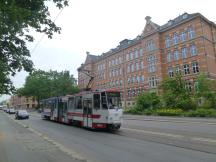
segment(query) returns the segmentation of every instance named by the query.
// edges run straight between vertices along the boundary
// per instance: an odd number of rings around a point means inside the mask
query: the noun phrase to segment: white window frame
[[[192,62],[192,70],[194,74],[200,73],[199,72],[199,65],[197,61],[193,61],[195,62]]]

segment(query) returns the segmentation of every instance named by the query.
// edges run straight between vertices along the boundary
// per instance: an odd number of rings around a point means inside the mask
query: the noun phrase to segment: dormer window
[[[171,20],[167,22],[169,23],[168,24],[169,26],[172,25],[173,21]]]
[[[188,14],[186,13],[182,15],[182,18],[185,19],[188,17]]]

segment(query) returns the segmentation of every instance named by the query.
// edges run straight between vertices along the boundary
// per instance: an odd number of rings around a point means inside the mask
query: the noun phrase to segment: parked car
[[[16,111],[15,115],[15,119],[29,119],[29,115],[27,111],[25,110],[20,110]]]
[[[11,114],[15,114],[15,109],[14,108],[10,108],[8,113]]]
[[[9,113],[9,109],[7,107],[6,112],[7,113]]]

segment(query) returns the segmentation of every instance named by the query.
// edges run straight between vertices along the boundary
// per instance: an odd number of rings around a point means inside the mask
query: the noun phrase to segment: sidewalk
[[[60,150],[58,146],[55,145],[47,140],[45,140],[33,132],[19,124],[2,112],[0,112],[0,162],[51,162],[49,161],[56,162],[83,162],[83,160],[78,160],[74,158],[66,153]]]

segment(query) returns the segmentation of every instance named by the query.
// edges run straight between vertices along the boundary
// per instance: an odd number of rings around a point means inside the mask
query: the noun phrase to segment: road
[[[81,157],[87,161],[92,162],[160,162],[216,162],[216,120],[208,119],[174,118],[147,117],[133,116],[124,116],[124,123],[119,132],[112,133],[101,131],[92,131],[80,128],[56,123],[51,121],[41,120],[39,115],[33,113],[29,120],[22,120],[18,122],[33,130],[37,134],[41,134],[51,141],[54,141],[56,144],[61,146],[60,148],[64,153],[64,150],[69,150],[74,156]]]

